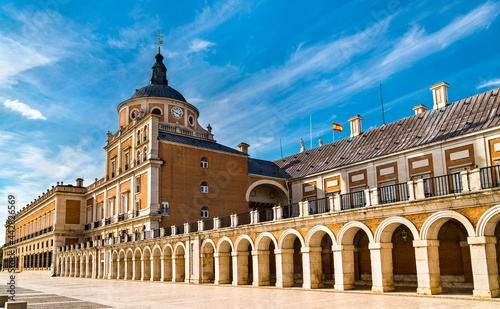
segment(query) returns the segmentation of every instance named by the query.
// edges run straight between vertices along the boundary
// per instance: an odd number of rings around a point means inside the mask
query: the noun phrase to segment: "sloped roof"
[[[246,154],[237,150],[211,141],[203,140],[181,135],[173,134],[165,132],[160,131],[158,138],[161,140],[163,140],[198,147],[214,150],[222,151],[230,153],[246,155]]]
[[[167,85],[151,84],[137,90],[131,98],[132,99],[144,97],[163,97],[178,100],[183,102],[187,102],[183,95],[179,92],[173,88]]]
[[[500,103],[499,92],[500,87],[492,90],[450,104],[443,108],[428,110],[418,115],[411,116],[383,126],[367,131],[356,137],[350,137],[274,161],[274,163],[282,169],[282,173],[292,178],[301,177],[366,160],[387,155],[393,153],[481,130],[500,125],[500,114],[499,107]]]
[[[274,162],[262,160],[252,158],[248,158],[248,173],[251,174],[264,176],[277,178],[281,178],[285,179],[290,177],[279,168]]]

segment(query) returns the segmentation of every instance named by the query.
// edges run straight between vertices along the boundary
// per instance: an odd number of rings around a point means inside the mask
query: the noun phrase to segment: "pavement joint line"
[[[76,300],[74,301],[68,301],[54,302],[36,303],[28,303],[28,306],[41,305],[61,304],[70,303],[83,303],[96,304],[100,305],[102,304],[94,303],[90,302],[81,300]]]

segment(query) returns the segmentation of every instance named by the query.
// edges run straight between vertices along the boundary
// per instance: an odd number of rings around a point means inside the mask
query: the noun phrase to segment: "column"
[[[495,244],[497,242],[496,237],[483,236],[481,237],[468,237],[467,241],[470,247],[471,260],[473,273],[474,288],[473,293],[474,297],[479,297],[490,298],[500,296],[496,248]]]
[[[391,243],[370,243],[369,245],[371,262],[372,276],[372,292],[384,292],[391,291],[395,289],[394,285],[392,252],[393,244]]]
[[[276,286],[281,287],[290,287],[294,285],[293,274],[293,257],[294,249],[275,249],[276,263],[276,282],[277,280]]]
[[[418,294],[429,295],[437,294],[442,292],[441,280],[440,276],[439,255],[438,246],[439,248],[439,240],[414,240],[413,245],[415,249],[418,284],[417,292]]]
[[[252,256],[253,264],[253,286],[257,287],[260,286],[266,286],[270,285],[270,269],[269,260],[270,250],[260,250],[258,251],[256,250],[251,252]]]
[[[334,253],[334,261],[335,283],[334,288],[338,290],[349,290],[355,288],[355,280],[354,257],[354,245],[333,245],[332,249]]]
[[[322,251],[322,247],[306,247],[301,249],[303,266],[303,288],[309,289],[313,289],[321,287],[322,275],[322,259],[321,255]]]

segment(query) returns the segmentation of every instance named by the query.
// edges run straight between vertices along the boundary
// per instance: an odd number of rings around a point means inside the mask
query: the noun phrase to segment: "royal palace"
[[[447,83],[441,82],[430,87],[428,101],[413,107],[414,115],[367,131],[362,130],[362,116],[350,117],[350,136],[312,149],[302,148],[299,153],[271,162],[248,157],[249,144],[241,143],[235,149],[217,143],[210,127],[202,128],[198,123],[199,110],[169,85],[162,54],[157,52],[150,82],[117,107],[119,128],[115,133],[109,132],[105,146],[106,158],[104,177],[86,186],[80,177],[75,184],[57,183],[17,213],[14,226],[7,230],[16,237],[6,240],[4,254],[14,254],[18,270],[41,270],[58,276],[116,280],[142,280],[263,286],[315,288],[342,290],[371,288],[372,292],[386,292],[400,289],[411,290],[419,294],[438,294],[447,289],[461,289],[476,297],[499,297],[500,235],[500,108],[499,87],[449,104]]]

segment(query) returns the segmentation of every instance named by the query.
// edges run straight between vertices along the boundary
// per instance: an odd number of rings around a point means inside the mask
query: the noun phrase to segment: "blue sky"
[[[132,96],[135,90],[148,84],[156,50],[154,35],[160,28],[164,36],[163,53],[170,85],[179,91],[201,111],[200,122],[205,128],[210,122],[217,142],[234,147],[243,141],[251,145],[250,152],[253,157],[271,160],[280,158],[280,138],[285,156],[299,152],[301,137],[310,149],[309,118],[313,119],[313,144],[315,148],[320,135],[326,144],[332,141],[331,121],[342,124],[345,132],[336,134],[336,140],[350,135],[347,119],[356,114],[362,114],[364,131],[382,125],[379,84],[383,85],[386,122],[392,122],[413,114],[412,107],[420,103],[432,108],[431,85],[441,81],[449,82],[449,101],[453,101],[500,86],[500,1],[320,1],[186,1],[15,1],[3,0],[0,5],[0,166],[0,197],[15,192],[21,205],[25,205],[58,181],[72,184],[77,177],[84,177],[87,184],[104,175],[104,147],[107,130],[114,132],[118,129],[117,105]]]

